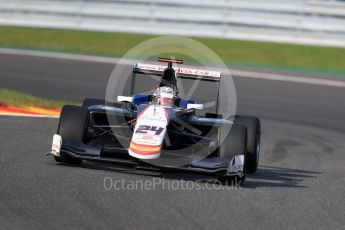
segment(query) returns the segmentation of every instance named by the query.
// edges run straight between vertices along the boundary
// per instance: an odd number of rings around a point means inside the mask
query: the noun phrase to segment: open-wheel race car
[[[134,65],[132,72],[131,95],[118,96],[116,102],[111,102],[99,99],[85,99],[82,106],[65,105],[62,109],[56,134],[54,134],[51,153],[57,162],[72,164],[81,164],[83,160],[115,163],[127,165],[136,168],[167,170],[214,175],[220,182],[236,181],[240,183],[244,181],[246,173],[254,173],[258,167],[260,147],[260,121],[257,117],[234,115],[227,118],[218,113],[197,113],[205,108],[202,104],[198,104],[191,98],[180,98],[178,79],[187,79],[219,83],[222,76],[221,72],[215,71],[206,71],[189,68],[178,67],[184,61],[174,59],[158,58],[162,62],[166,62],[168,66],[138,63]],[[138,76],[156,76],[159,80],[158,84],[152,86],[154,90],[139,93],[135,93],[135,81]],[[216,107],[220,98],[216,98]]]

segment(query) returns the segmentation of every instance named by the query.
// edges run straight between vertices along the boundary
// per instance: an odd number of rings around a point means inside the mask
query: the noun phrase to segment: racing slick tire
[[[91,98],[87,98],[85,99],[84,100],[82,106],[82,107],[87,108],[90,106],[95,105],[105,105],[105,100],[101,99]]]
[[[89,106],[98,105],[104,105],[111,106],[119,108],[123,107],[122,106],[122,104],[117,102],[106,102],[106,101],[102,99],[92,98],[88,98],[84,99],[82,106],[84,108],[88,108]]]
[[[243,175],[242,177],[236,176],[232,176],[222,175],[218,176],[218,180],[223,183],[230,184],[241,184],[245,179],[246,168],[247,148],[247,130],[245,126],[237,125],[232,125],[230,131],[226,134],[220,131],[220,135],[227,135],[223,138],[220,136],[220,140],[224,140],[219,147],[219,157],[231,160],[234,155],[244,155],[244,164]]]
[[[75,142],[80,144],[83,140],[86,128],[88,119],[88,113],[86,109],[82,107],[70,105],[65,105],[62,109],[59,122],[58,129],[57,133],[61,136],[62,140],[66,140]],[[82,160],[73,157],[63,153],[61,153],[60,157],[54,155],[54,159],[58,162],[73,164],[81,164]]]
[[[247,116],[242,116],[236,115],[234,118],[234,124],[237,125],[242,125],[246,127],[247,129],[247,150],[248,152],[247,157],[246,168],[246,172],[251,174],[256,172],[258,167],[260,152],[260,146],[261,128],[261,124],[259,118],[255,117]]]

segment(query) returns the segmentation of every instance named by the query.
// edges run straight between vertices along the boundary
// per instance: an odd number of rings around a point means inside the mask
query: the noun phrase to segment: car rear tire
[[[257,171],[260,155],[260,146],[261,128],[261,124],[259,118],[255,117],[247,116],[242,116],[236,115],[234,118],[234,124],[237,125],[241,125],[246,127],[247,129],[247,152],[248,150],[247,159],[246,172],[251,174],[256,172]]]
[[[61,136],[62,140],[66,140],[77,143],[82,143],[83,141],[88,119],[88,113],[86,109],[82,107],[69,105],[65,105],[62,109],[59,122],[58,129],[57,133]],[[61,153],[60,157],[54,156],[55,160],[58,162],[73,164],[81,164],[82,160],[68,155],[63,153]]]
[[[87,108],[90,106],[95,105],[105,105],[105,100],[101,99],[91,98],[87,98],[85,99],[84,100],[82,106],[82,107]]]
[[[246,169],[247,147],[247,130],[245,126],[237,125],[233,125],[225,128],[221,128],[220,133],[220,140],[224,140],[219,147],[219,157],[224,158],[230,160],[236,155],[244,155],[244,169],[242,177],[234,176],[230,176],[222,175],[218,176],[218,180],[224,183],[229,184],[229,183],[233,184],[234,182],[237,184],[244,182],[245,178]],[[230,127],[230,132],[227,131]]]
[[[106,101],[102,99],[90,98],[86,98],[83,102],[82,107],[84,108],[88,108],[89,106],[98,105],[104,105],[120,108],[122,107],[122,104],[118,102],[106,102]]]

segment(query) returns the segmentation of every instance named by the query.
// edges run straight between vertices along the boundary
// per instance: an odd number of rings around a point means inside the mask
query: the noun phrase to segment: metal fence
[[[278,0],[177,0],[171,1],[161,0],[45,0],[0,0],[0,25],[39,27],[104,31],[112,31],[157,34],[167,34],[210,37],[295,43],[345,47],[345,2],[341,1]]]

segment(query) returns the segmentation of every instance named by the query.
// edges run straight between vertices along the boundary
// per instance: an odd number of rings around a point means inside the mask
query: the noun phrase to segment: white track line
[[[299,77],[293,76],[289,76],[277,74],[260,73],[256,72],[245,71],[231,70],[231,74],[235,76],[243,77],[248,78],[262,79],[269,80],[280,81],[296,83],[300,83],[316,85],[324,86],[341,87],[345,88],[345,81],[330,80],[317,78]]]
[[[319,78],[304,77],[283,75],[281,74],[273,74],[249,71],[246,71],[230,69],[230,73],[235,77],[239,77],[248,78],[269,80],[278,81],[297,83],[316,85],[325,86],[336,87],[340,87],[345,88],[345,77],[344,81],[323,79]],[[120,59],[116,58],[95,56],[88,55],[72,54],[53,52],[40,51],[28,50],[12,49],[6,48],[0,48],[0,54],[8,54],[26,56],[50,58],[79,61],[91,62],[102,63],[110,63],[115,65]],[[128,60],[128,64],[133,64],[137,61],[133,60]]]
[[[87,55],[75,54],[71,54],[56,52],[41,51],[29,50],[14,49],[6,48],[0,48],[0,54],[20,55],[20,56],[41,57],[46,58],[61,59],[65,60],[82,61],[88,62],[105,63],[110,63],[115,65],[120,59],[118,58],[106,57]]]
[[[25,117],[40,118],[51,118],[55,119],[59,118],[59,116],[47,115],[38,115],[22,114],[15,114],[17,113],[10,114],[4,113],[0,113],[0,116],[4,116],[19,117]]]

